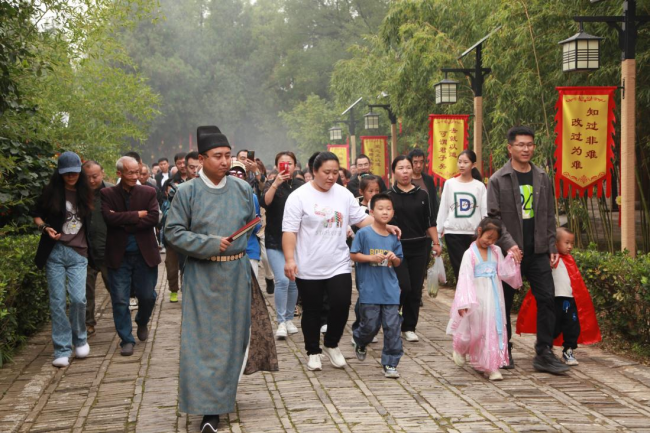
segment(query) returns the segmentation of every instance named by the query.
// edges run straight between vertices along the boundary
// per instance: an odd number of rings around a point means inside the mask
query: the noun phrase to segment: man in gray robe
[[[165,235],[167,242],[181,254],[187,256],[184,278],[180,366],[180,410],[187,413],[204,415],[200,432],[216,432],[220,414],[234,412],[238,382],[245,363],[251,323],[251,268],[245,254],[249,234],[230,242],[226,238],[256,217],[252,189],[245,181],[226,175],[231,163],[231,147],[227,139],[215,125],[197,128],[198,155],[203,167],[198,177],[180,185],[168,213]]]

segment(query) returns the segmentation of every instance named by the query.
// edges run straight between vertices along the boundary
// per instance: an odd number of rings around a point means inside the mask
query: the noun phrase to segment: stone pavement
[[[384,379],[380,365],[381,343],[371,345],[365,362],[356,361],[350,343],[350,327],[346,331],[340,346],[350,365],[343,370],[335,369],[325,360],[322,372],[308,372],[301,333],[277,344],[281,370],[276,373],[260,373],[244,377],[239,388],[237,412],[221,418],[220,432],[358,432],[567,431],[650,431],[650,368],[592,347],[579,349],[576,353],[581,364],[564,377],[538,373],[532,369],[534,336],[514,337],[516,370],[504,371],[504,382],[491,383],[468,367],[458,368],[451,359],[451,341],[444,333],[453,291],[443,289],[437,299],[426,298],[418,329],[420,343],[404,343],[405,353],[399,366],[401,379]],[[160,266],[157,305],[153,315],[149,342],[137,345],[134,356],[122,358],[113,325],[109,296],[102,286],[97,289],[97,334],[90,338],[91,354],[87,359],[73,361],[67,369],[51,367],[52,349],[48,328],[32,338],[11,364],[0,370],[0,432],[196,432],[201,418],[178,412],[178,382],[181,303],[170,304],[164,266]],[[267,296],[269,311],[273,313],[273,296]]]

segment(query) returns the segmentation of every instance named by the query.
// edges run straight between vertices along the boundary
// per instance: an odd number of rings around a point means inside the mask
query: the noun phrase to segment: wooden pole
[[[621,250],[627,249],[632,257],[636,257],[635,228],[635,129],[636,77],[636,59],[627,59],[622,61],[622,84],[624,88],[621,103],[621,203],[620,211],[621,215]]]
[[[356,166],[356,157],[357,153],[356,152],[356,136],[351,134],[350,139],[350,151],[351,159],[350,164],[355,164]]]
[[[391,127],[391,158],[389,164],[392,164],[392,162],[397,156],[397,124],[392,122]],[[391,171],[389,169],[389,179],[390,177],[391,181],[393,176]]]
[[[474,145],[474,149],[473,149],[476,154],[477,158],[476,166],[479,171],[483,176],[482,161],[482,136],[483,114],[483,105],[482,96],[478,96],[474,98],[474,136],[473,141]]]

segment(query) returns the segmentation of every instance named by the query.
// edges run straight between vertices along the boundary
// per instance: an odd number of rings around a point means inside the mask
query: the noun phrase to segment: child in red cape
[[[578,365],[573,352],[577,348],[577,344],[593,344],[602,340],[592,300],[575,261],[570,254],[574,244],[575,235],[566,228],[560,227],[557,231],[556,244],[561,259],[552,271],[555,288],[556,321],[554,337],[554,346],[563,346],[563,360],[568,365]],[[535,299],[530,290],[526,295],[519,312],[516,327],[516,333],[536,333],[537,323],[537,308]]]

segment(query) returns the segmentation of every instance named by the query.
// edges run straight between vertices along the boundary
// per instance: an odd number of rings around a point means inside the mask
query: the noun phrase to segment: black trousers
[[[411,245],[407,246],[403,243],[403,251],[404,257],[400,265],[395,269],[401,291],[400,301],[403,320],[401,328],[402,332],[415,331],[419,317],[420,303],[422,299],[422,293],[423,285],[428,259],[426,243],[419,245]]]
[[[579,335],[580,335],[580,323],[576,304],[574,297],[555,297],[555,312],[556,316],[554,338],[556,338],[561,334],[563,334],[563,344],[564,350],[571,349],[576,349]]]
[[[445,234],[443,238],[446,244],[449,259],[453,269],[457,281],[458,279],[459,271],[464,253],[468,250],[474,239],[474,235],[458,234]]]
[[[545,348],[552,348],[555,325],[555,290],[551,271],[549,254],[528,254],[524,256],[521,265],[521,269],[522,277],[526,278],[530,284],[533,295],[536,300],[538,312],[537,317],[537,339],[535,347],[538,354],[542,352]],[[508,341],[510,342],[512,335],[511,319],[510,315],[516,290],[504,282],[503,287],[505,303],[507,325]]]
[[[328,297],[329,311],[327,318],[328,327],[324,339],[324,347],[337,348],[347,322],[351,301],[352,281],[350,273],[337,275],[329,279],[315,280],[296,279],[297,286],[302,302],[303,311],[301,321],[306,350],[308,355],[321,354],[320,342],[321,312],[323,308],[323,294],[327,293]]]

